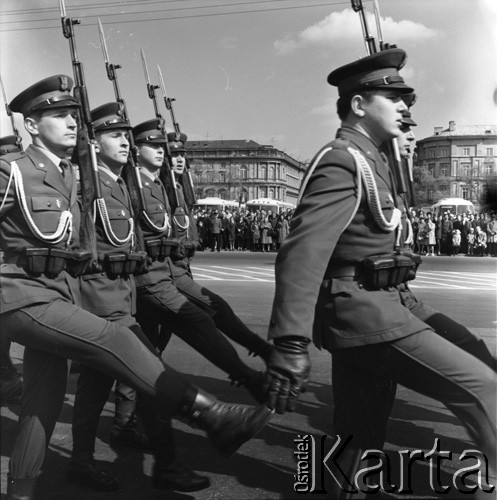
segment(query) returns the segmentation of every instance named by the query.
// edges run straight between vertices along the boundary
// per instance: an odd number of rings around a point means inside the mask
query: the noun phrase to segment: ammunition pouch
[[[184,243],[178,243],[178,246],[172,249],[170,257],[173,262],[175,261],[182,260],[186,258],[191,259],[195,254],[197,246],[197,242],[186,242]]]
[[[134,253],[122,252],[111,254],[106,254],[103,261],[103,270],[109,279],[114,280],[120,277],[124,279],[129,279],[129,276],[135,274],[142,274],[146,268],[146,259],[147,255],[146,252],[138,252]]]
[[[396,286],[406,282],[415,278],[417,269],[421,261],[420,255],[409,252],[404,252],[400,254],[394,254],[373,256],[365,259],[358,265],[340,266],[333,269],[329,277],[334,278],[347,277],[352,278],[362,286],[369,290],[378,290]]]
[[[174,248],[178,247],[179,242],[175,240],[169,240],[165,238],[159,238],[151,240],[146,240],[145,242],[147,255],[152,259],[152,261],[158,260],[159,262],[163,262],[171,253]]]
[[[413,265],[413,261],[410,257],[403,255],[380,255],[365,259],[360,263],[363,270],[363,278],[366,286],[373,289],[379,289],[391,287],[398,285],[407,281],[409,276],[409,271]]]
[[[16,257],[16,264],[24,269],[29,276],[36,277],[43,275],[50,279],[55,279],[61,272],[65,270],[73,277],[77,277],[83,274],[91,259],[91,253],[87,251],[76,251],[57,248],[26,248],[21,254]]]
[[[413,280],[415,279],[418,268],[422,261],[422,259],[420,255],[409,251],[402,251],[401,254],[402,255],[409,257],[412,261],[412,265],[409,271],[407,280]]]

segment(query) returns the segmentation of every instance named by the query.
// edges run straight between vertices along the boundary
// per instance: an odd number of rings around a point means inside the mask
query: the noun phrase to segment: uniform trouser
[[[496,435],[496,399],[497,375],[492,369],[475,357],[431,330],[426,330],[392,342],[337,350],[332,355],[332,374],[334,401],[334,423],[336,433],[343,437],[352,436],[352,446],[359,450],[376,448],[384,433],[392,402],[371,401],[378,392],[378,384],[386,384],[390,381],[398,382],[408,388],[440,401],[457,417],[466,428],[478,447],[488,458],[491,468],[495,471]]]
[[[7,372],[11,372],[15,370],[15,368],[10,357],[10,353],[11,341],[8,337],[0,332],[0,375]]]
[[[157,324],[166,324],[168,332],[173,332],[219,368],[224,371],[234,380],[241,380],[250,374],[251,369],[241,361],[235,349],[217,328],[210,314],[191,301],[186,296],[179,292],[174,283],[167,281],[151,287],[137,287],[137,319],[152,343],[160,349],[164,347],[161,337],[154,340]],[[161,335],[167,335],[162,327]]]
[[[257,352],[258,347],[263,343],[261,338],[249,329],[234,312],[230,305],[221,297],[205,287],[201,286],[192,278],[190,274],[186,273],[182,275],[174,278],[174,283],[180,292],[188,298],[192,302],[202,308],[214,312],[213,318],[216,325],[225,335],[235,342],[251,351]]]
[[[93,459],[99,419],[114,383],[114,379],[86,365],[82,365],[78,378],[73,411],[72,431],[73,442],[72,462],[87,463]],[[116,381],[116,392],[120,395],[116,397],[114,424],[123,426],[133,419],[137,405],[137,391],[123,382]],[[138,325],[129,327],[150,350],[154,351],[153,347]],[[151,411],[152,415],[156,415],[156,411]]]
[[[132,331],[117,324],[106,321],[69,302],[58,300],[48,304],[35,305],[2,314],[0,319],[4,333],[10,336],[12,340],[25,346],[23,399],[19,421],[19,429],[9,466],[11,476],[17,479],[36,478],[42,466],[48,444],[64,399],[67,375],[67,357],[97,369],[112,379],[122,380],[153,400],[155,409],[165,416],[176,414],[180,407],[189,403],[184,397],[191,398],[197,392],[177,372],[163,363],[159,357],[140,341]]]

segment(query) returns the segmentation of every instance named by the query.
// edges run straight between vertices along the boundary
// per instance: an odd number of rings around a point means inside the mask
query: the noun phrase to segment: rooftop
[[[187,149],[203,149],[245,149],[243,150],[252,149],[258,149],[265,148],[263,149],[274,148],[270,145],[262,145],[252,140],[248,139],[247,140],[241,139],[243,140],[204,140],[188,141],[186,145]]]
[[[458,125],[454,122],[449,122],[449,128],[435,127],[433,135],[429,137],[440,136],[474,136],[497,135],[497,125]]]

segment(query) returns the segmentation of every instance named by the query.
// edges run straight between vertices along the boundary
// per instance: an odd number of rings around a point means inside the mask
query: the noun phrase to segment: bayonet
[[[376,24],[379,47],[380,51],[382,51],[384,47],[383,37],[382,33],[381,24],[381,19],[378,1],[374,0],[374,12]]]
[[[14,117],[12,112],[9,106],[4,85],[0,74],[0,85],[3,98],[5,105],[6,112],[10,119],[13,132],[16,137],[16,144],[18,148],[22,151],[22,139],[16,126]]]
[[[137,217],[146,210],[146,201],[142,189],[142,183],[138,165],[138,151],[134,141],[133,135],[130,130],[128,137],[130,145],[131,156],[129,162],[134,178],[128,177],[129,181],[128,185],[135,213]],[[102,50],[108,78],[113,84],[116,101],[121,104],[123,118],[129,123],[129,117],[125,100],[121,95],[119,88],[117,75],[115,70],[121,68],[121,65],[111,63],[109,56],[103,28],[101,21],[98,19],[99,34],[101,43]]]
[[[172,102],[176,100],[173,98],[169,98],[167,94],[163,77],[161,69],[159,65],[157,65],[158,73],[159,75],[160,87],[162,91],[165,105],[170,112],[172,122],[176,134],[180,134],[180,127],[178,123],[175,118]]]

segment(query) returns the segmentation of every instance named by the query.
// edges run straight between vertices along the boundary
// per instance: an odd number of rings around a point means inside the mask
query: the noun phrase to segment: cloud
[[[295,52],[297,50],[317,46],[332,47],[334,43],[346,43],[352,39],[356,40],[360,32],[358,14],[350,9],[346,9],[340,12],[333,12],[322,20],[308,27],[296,34],[288,34],[281,40],[277,40],[274,44],[277,54],[284,55]],[[396,21],[390,17],[381,18],[382,34],[386,39],[399,44],[405,41],[416,39],[417,42],[444,35],[419,23],[407,20]],[[366,17],[371,34],[376,35],[374,14],[367,12]]]
[[[238,41],[238,37],[223,37],[225,38],[221,39],[219,43],[220,47],[227,50],[236,48],[236,45]]]

